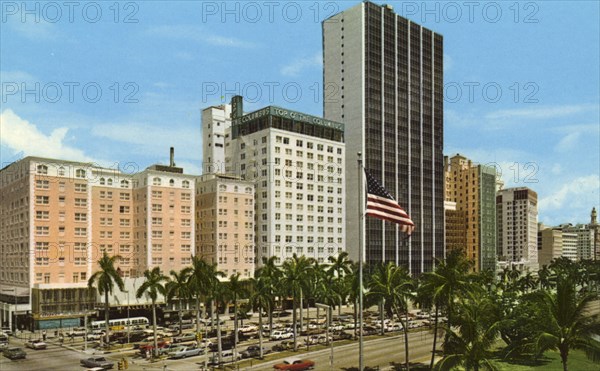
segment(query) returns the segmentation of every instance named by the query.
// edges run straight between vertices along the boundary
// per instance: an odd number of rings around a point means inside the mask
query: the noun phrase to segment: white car
[[[40,350],[45,349],[47,348],[47,344],[44,342],[40,340],[32,340],[24,343],[24,345],[28,348],[30,348],[36,350]]]
[[[86,332],[86,328],[82,327],[75,327],[77,328],[73,328],[71,331],[67,332],[67,336],[73,337],[78,336],[85,336]]]
[[[270,337],[271,340],[280,340],[289,339],[293,338],[294,335],[293,332],[276,330],[278,331],[273,331],[273,332]]]
[[[238,330],[242,333],[254,332],[258,331],[258,327],[254,325],[242,325]]]

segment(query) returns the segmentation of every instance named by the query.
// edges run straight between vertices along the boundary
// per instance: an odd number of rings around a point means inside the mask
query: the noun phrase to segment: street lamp
[[[334,356],[333,347],[333,339],[330,340],[329,334],[331,323],[330,324],[332,313],[332,307],[329,305],[322,304],[318,303],[314,303],[318,310],[319,309],[325,309],[327,314],[326,341],[329,343],[330,347],[330,368],[333,369]],[[317,320],[318,322],[318,318],[317,316]]]

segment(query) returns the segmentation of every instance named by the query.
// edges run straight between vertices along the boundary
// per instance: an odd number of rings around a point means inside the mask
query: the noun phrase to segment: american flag
[[[402,231],[410,235],[414,229],[414,224],[407,213],[404,210],[394,199],[390,193],[371,175],[367,169],[364,168],[367,180],[367,204],[366,215],[368,215],[395,223],[399,224]]]

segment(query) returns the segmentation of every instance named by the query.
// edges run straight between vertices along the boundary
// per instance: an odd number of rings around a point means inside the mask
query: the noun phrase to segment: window
[[[161,179],[157,177],[153,178],[153,185],[156,186],[160,186],[162,183]]]
[[[123,188],[128,188],[129,186],[129,182],[126,180],[122,180],[120,183],[120,187]]]
[[[36,188],[39,189],[49,189],[49,181],[47,180],[36,180]]]
[[[129,213],[130,211],[130,207],[128,206],[120,206],[119,209],[120,213]]]
[[[83,227],[76,227],[74,230],[74,235],[77,236],[86,236],[87,234],[87,229]]]
[[[36,196],[36,204],[49,204],[49,196]]]
[[[85,213],[75,213],[74,219],[76,220],[74,221],[87,221],[87,214]]]
[[[45,165],[38,165],[37,168],[37,173],[40,174],[48,174],[48,167]]]
[[[36,211],[36,219],[41,220],[48,220],[49,218],[49,211]]]
[[[158,199],[162,198],[162,191],[158,191],[154,190],[152,192],[152,198],[156,198]]]
[[[130,194],[126,192],[120,192],[120,200],[130,200]]]
[[[87,185],[83,183],[75,183],[74,188],[76,193],[77,192],[86,192],[87,190]]]
[[[181,193],[181,200],[186,201],[192,200],[191,199],[191,194],[187,192],[183,193]]]
[[[190,182],[188,180],[184,180],[182,183],[182,187],[185,188],[190,188]]]
[[[169,182],[169,184],[172,188],[175,184],[175,183],[174,179],[170,179]]]
[[[85,178],[86,176],[86,171],[82,169],[77,169],[75,174],[77,175],[74,175],[78,178]]]
[[[75,198],[74,202],[75,206],[79,207],[83,207],[87,206],[87,199],[83,198]]]

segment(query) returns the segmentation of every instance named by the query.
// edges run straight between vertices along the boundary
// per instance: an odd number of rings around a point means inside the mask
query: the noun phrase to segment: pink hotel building
[[[154,165],[140,172],[127,173],[86,163],[31,157],[27,157],[3,168],[0,173],[0,321],[3,326],[13,326],[16,312],[19,330],[50,327],[43,322],[58,322],[61,327],[78,326],[83,313],[96,309],[96,295],[87,291],[87,281],[97,268],[97,260],[105,251],[110,255],[121,255],[117,266],[123,277],[140,277],[144,270],[159,266],[167,275],[170,270],[179,270],[191,264],[191,257],[196,253],[195,234],[195,218],[196,176],[183,174],[183,169],[174,166],[172,158],[169,166]]]

